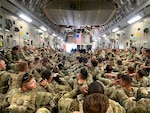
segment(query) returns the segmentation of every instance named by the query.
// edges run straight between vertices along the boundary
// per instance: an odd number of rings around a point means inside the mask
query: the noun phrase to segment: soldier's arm
[[[122,106],[126,106],[125,105],[127,101],[128,97],[123,90],[121,90],[121,89],[117,91],[116,95],[116,99]]]
[[[12,62],[12,55],[9,51],[7,54],[8,55],[6,55],[9,62]]]
[[[76,89],[72,90],[72,91],[67,93],[63,95],[63,98],[73,98],[79,94],[79,89]]]
[[[54,102],[53,95],[51,93],[47,92],[38,92],[36,98],[35,103],[38,109],[39,108],[41,107],[39,106],[48,106],[48,107],[51,111],[56,105],[55,100]]]
[[[140,87],[148,87],[150,84],[150,80],[148,78],[144,77],[143,78],[143,79],[140,84]]]
[[[93,82],[93,76],[89,73],[86,81],[88,86]]]
[[[81,86],[76,89],[72,90],[72,91],[65,94],[64,94],[63,98],[72,98],[72,99],[76,97],[78,95],[82,93],[82,94],[86,94],[88,89],[87,85],[82,85],[84,86]]]

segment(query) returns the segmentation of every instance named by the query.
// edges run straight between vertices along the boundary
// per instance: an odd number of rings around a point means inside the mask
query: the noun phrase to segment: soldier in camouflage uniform
[[[19,87],[18,82],[18,78],[19,74],[26,72],[28,72],[28,66],[27,62],[23,61],[19,61],[18,64],[17,69],[18,67],[18,73],[16,74],[11,74],[10,81],[9,80],[10,84],[9,91],[15,89]]]
[[[58,109],[59,113],[71,113],[75,111],[83,111],[82,104],[79,103],[82,101],[83,103],[83,97],[82,99],[80,98],[81,100],[78,100],[77,97],[81,97],[81,95],[86,94],[87,94],[87,91],[88,87],[86,86],[82,86],[84,87],[78,87],[77,89],[73,89],[73,90],[63,95],[60,99],[58,103]]]
[[[150,85],[150,81],[146,76],[145,78],[145,74],[144,71],[140,70],[137,70],[134,77],[132,77],[132,84],[130,84],[134,87],[148,87]]]
[[[143,66],[144,61],[145,63],[146,57],[146,50],[145,52],[146,48],[141,48],[140,54],[139,57],[140,58],[137,62],[136,70],[142,69],[140,67],[142,64]]]
[[[8,107],[4,108],[6,109],[11,113],[15,113],[15,112],[19,113],[23,113],[23,112],[27,113],[31,113],[36,112],[36,110],[42,107],[42,108],[46,108],[50,110],[51,111],[54,106],[53,99],[51,94],[46,92],[36,92],[35,87],[36,89],[36,81],[34,79],[33,75],[32,75],[28,73],[23,73],[19,75],[18,82],[20,86],[20,88],[14,92],[6,96],[5,102],[9,103],[8,104]]]
[[[141,67],[147,74],[148,76],[150,72],[150,49],[146,49],[145,52],[146,50],[146,59],[143,65],[141,65]]]
[[[87,71],[88,71],[89,77],[88,77],[88,81],[90,81],[90,82],[88,82],[89,85],[91,83],[93,82],[93,79],[94,81],[97,80],[99,76],[100,77],[101,76],[101,73],[100,70],[97,68],[98,62],[96,60],[91,60],[90,63],[87,64]],[[90,75],[92,75],[90,76]],[[91,77],[92,76],[92,78]],[[89,78],[90,77],[90,78]],[[91,80],[90,80],[91,79]]]
[[[130,107],[128,106],[135,106],[135,103],[137,103],[133,100],[136,100],[137,92],[138,88],[131,87],[131,82],[132,80],[130,76],[126,75],[122,75],[121,77],[120,75],[120,84],[122,87],[122,88],[115,90],[114,88],[111,95],[109,95],[109,97],[120,103],[127,111],[130,111]]]
[[[71,67],[73,69],[71,71],[75,72],[73,73],[75,74],[79,72],[81,68],[82,69],[84,67],[83,62],[83,58],[81,57],[77,57],[77,59],[76,64]]]
[[[46,71],[46,67],[45,67],[41,64],[41,60],[40,57],[36,57],[34,60],[34,70],[33,68],[32,72],[34,76],[36,81],[39,82],[41,79],[41,75],[40,75],[45,69]]]
[[[22,51],[21,52],[20,56],[22,56],[22,59],[26,61],[30,60],[34,60],[34,58],[31,54],[29,50],[29,46],[27,45],[25,46],[24,46]]]
[[[6,70],[6,65],[4,60],[0,59],[0,103],[2,101],[5,96],[5,95],[7,92],[9,88],[9,84],[10,86],[9,81],[11,74],[4,70]]]
[[[88,75],[88,73],[86,69],[84,68],[82,69],[81,69],[79,73],[77,73],[76,77],[72,82],[72,84],[70,81],[70,84],[74,90],[75,89],[78,88],[80,86],[87,85],[87,80],[86,82]]]
[[[84,99],[83,109],[84,113],[88,112],[86,110],[90,109],[91,106],[95,107],[97,106],[94,106],[94,104],[96,101],[95,99],[95,102],[93,103],[94,102],[89,102],[90,106],[86,106],[85,103],[85,101],[88,101],[86,99],[91,95],[96,94],[100,94],[104,96],[105,98],[106,95],[104,94],[104,90],[103,86],[98,82],[96,81],[92,83],[91,84],[88,89],[88,94],[89,96]],[[108,99],[108,102],[110,102],[106,104],[106,105],[102,105],[106,107],[107,106],[107,109],[106,110],[104,113],[125,113],[125,111],[123,107],[118,103],[110,99]],[[95,113],[95,112],[98,113],[96,111],[92,111],[90,112]],[[76,113],[83,113],[81,112],[73,112]],[[108,107],[107,104],[109,104],[109,105]],[[99,98],[94,98],[97,99]]]
[[[20,59],[18,53],[18,48],[16,46],[12,48],[12,51],[8,51],[6,55],[9,62],[10,63],[17,63],[19,60]]]
[[[117,60],[116,64],[113,68],[113,71],[121,73],[124,71],[126,71],[126,68],[127,67],[123,66],[123,64],[121,60]]]
[[[99,69],[103,74],[104,70],[104,66],[103,59],[101,58],[96,59],[98,60],[98,67]]]
[[[48,58],[46,57],[45,56],[42,60],[42,65],[48,69],[52,70],[53,66],[52,62],[51,64]]]
[[[15,73],[17,72],[17,64],[20,59],[20,57],[18,53],[18,48],[16,46],[12,48],[12,51],[7,51],[6,55],[8,62],[8,66],[12,69],[8,71]]]
[[[78,110],[82,111],[82,107],[84,95],[82,94],[77,93],[77,91],[80,87],[84,87],[87,88],[87,84],[86,81],[88,74],[85,68],[81,69],[80,73],[77,74],[77,78],[75,79],[74,80],[73,84],[71,85],[73,89],[72,91],[67,93],[60,99],[58,109],[59,107],[59,112],[62,113],[62,112],[65,113],[65,112],[70,113],[76,110]],[[66,105],[63,105],[64,102],[66,102]]]
[[[136,47],[132,47],[131,50],[131,54],[128,58],[128,60],[127,65],[131,65],[136,67],[137,63],[140,59],[140,57],[137,52],[137,48]]]
[[[110,104],[109,101],[108,97],[106,95],[98,93],[95,93],[91,94],[85,97],[83,105],[83,109],[84,113],[107,113],[108,109],[109,107],[110,109],[109,104]]]

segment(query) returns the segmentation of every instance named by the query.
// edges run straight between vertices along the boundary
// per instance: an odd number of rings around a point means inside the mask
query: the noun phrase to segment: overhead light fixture
[[[5,29],[6,32],[10,32],[10,30],[9,29]]]
[[[104,34],[103,37],[106,37],[108,35]]]
[[[41,26],[40,29],[44,31],[48,31],[47,30],[44,26]]]
[[[6,26],[5,30],[6,32],[10,32],[10,27]]]
[[[19,17],[30,23],[32,22],[32,19],[23,14],[20,14]]]
[[[113,29],[112,32],[115,32],[119,30],[119,28],[117,27]]]
[[[141,19],[142,17],[139,15],[136,16],[127,21],[129,25],[130,24],[131,24]]]
[[[57,35],[53,33],[52,36],[57,37]]]

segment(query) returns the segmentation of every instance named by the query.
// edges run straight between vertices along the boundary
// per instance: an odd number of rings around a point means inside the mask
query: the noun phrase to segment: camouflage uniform
[[[18,78],[18,74],[11,74],[9,83],[10,83],[9,91],[13,89],[19,88]]]
[[[109,106],[106,113],[126,113],[124,108],[118,103],[110,99],[109,100]]]
[[[78,95],[78,91],[79,90],[76,89],[72,90],[72,91],[65,94],[61,97],[58,103],[58,109],[59,113],[72,113],[74,111],[79,111],[79,101],[78,103],[77,98],[74,98]]]
[[[20,59],[18,54],[13,53],[10,51],[8,51],[6,55],[9,62],[12,63],[17,63],[19,59]]]
[[[121,65],[117,65],[113,67],[113,70],[116,72],[122,73],[125,69],[125,66]]]
[[[146,57],[145,66],[150,66],[150,57]],[[145,70],[148,76],[150,73],[150,68],[149,68],[145,69]]]
[[[9,81],[11,74],[5,71],[0,71],[0,93],[3,94],[7,93],[9,86]]]
[[[41,74],[45,69],[46,71],[46,67],[45,67],[41,65],[39,66],[34,66],[34,68],[32,70],[32,74],[33,74],[36,81],[39,82],[41,79]]]
[[[34,56],[28,51],[23,51],[25,50],[21,51],[20,57],[21,56],[23,60],[27,61],[30,60],[34,61]]]
[[[86,79],[82,84],[79,84],[76,78],[75,78],[72,84],[73,91],[72,89],[72,91],[65,94],[64,95],[59,101],[59,107],[58,105],[59,111],[61,113],[70,113],[74,111],[79,111],[79,109],[82,113],[83,110],[83,106],[82,108],[84,95],[82,94],[78,94],[78,90],[76,90],[80,87],[88,86],[87,85]],[[67,103],[64,105],[62,104]]]
[[[150,99],[148,98],[143,98],[141,99],[137,102],[138,107],[139,106],[143,106],[142,107],[146,108],[147,112],[145,113],[149,113],[150,111]]]
[[[92,75],[93,79],[93,80],[97,80],[99,76],[100,78],[101,74],[100,70],[96,67],[94,68],[89,67],[87,68],[88,74]]]
[[[37,109],[45,107],[46,108],[50,110],[50,112],[55,105],[53,102],[52,95],[50,93],[44,92],[36,92],[36,90],[26,91],[27,92],[22,92],[21,89],[19,89],[15,91],[12,93],[8,93],[11,94],[11,95],[6,96],[6,102],[7,100],[10,105],[7,108],[9,112],[14,113],[24,113],[22,112],[28,113],[32,113],[36,111]]]
[[[148,78],[146,77],[142,77],[142,79],[140,80],[138,80],[134,77],[132,77],[132,81],[131,85],[134,87],[148,87],[150,84],[150,82]]]
[[[143,65],[144,61],[145,63],[146,57],[146,56],[142,54],[142,55],[139,56],[140,59],[139,59],[137,63],[136,70],[140,70],[140,66]]]
[[[72,92],[66,94],[60,99],[58,109],[59,107],[59,113],[72,113],[74,111],[78,111],[83,112],[83,107],[82,102],[83,104],[84,95],[82,99],[81,97],[79,101],[79,98],[78,101],[75,99],[72,98],[75,97],[77,94],[77,90],[73,90]],[[125,111],[123,107],[118,103],[110,99],[109,100],[109,107],[106,113],[125,113]]]

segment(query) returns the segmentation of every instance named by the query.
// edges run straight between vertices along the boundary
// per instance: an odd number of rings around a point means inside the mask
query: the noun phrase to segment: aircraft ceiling
[[[63,34],[69,32],[74,32],[74,28],[75,29],[81,28],[90,30],[95,29],[99,31],[106,30],[110,27],[114,25],[124,17],[126,16],[133,11],[142,4],[149,0],[3,0],[0,2],[6,2],[6,1],[20,8],[22,7],[26,9],[32,14],[38,18],[41,21],[50,27],[57,32],[61,32]]]

